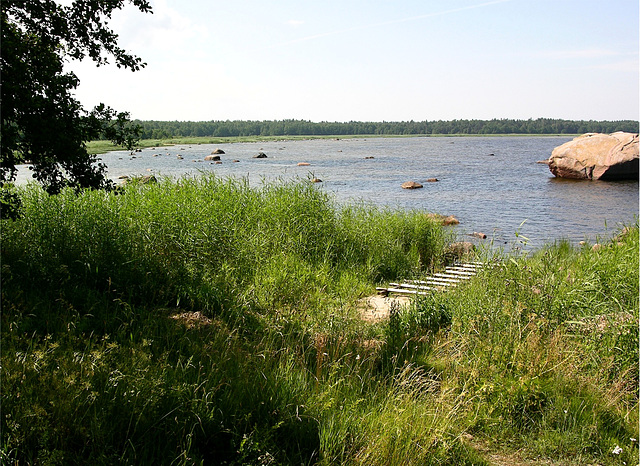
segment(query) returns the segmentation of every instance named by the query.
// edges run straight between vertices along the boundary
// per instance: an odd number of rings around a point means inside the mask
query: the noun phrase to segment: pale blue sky
[[[133,118],[162,120],[305,119],[316,121],[376,121],[516,118],[617,119],[639,119],[638,0],[276,0],[151,0],[155,14],[145,15],[130,7],[113,16],[112,26],[119,35],[121,45],[147,61],[147,69],[134,73],[112,67],[95,68],[91,63],[70,64],[82,81],[76,95],[88,107],[103,101],[117,109],[130,111]]]

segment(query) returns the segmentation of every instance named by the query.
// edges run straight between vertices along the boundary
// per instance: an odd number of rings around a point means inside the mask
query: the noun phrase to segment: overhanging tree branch
[[[50,193],[57,193],[66,186],[80,188],[108,188],[113,185],[104,177],[105,167],[86,151],[85,142],[102,136],[130,148],[138,141],[141,129],[130,122],[128,113],[116,111],[101,104],[88,113],[71,93],[80,84],[77,75],[63,70],[64,63],[72,59],[81,60],[88,57],[99,66],[107,64],[111,58],[118,67],[137,71],[146,65],[141,60],[118,46],[118,35],[107,26],[112,13],[130,3],[144,13],[152,12],[148,0],[77,0],[69,6],[62,6],[51,0],[3,0],[1,4],[2,37],[0,58],[2,119],[0,171],[0,184],[15,179],[17,162],[27,160],[32,163],[35,178],[43,184]]]

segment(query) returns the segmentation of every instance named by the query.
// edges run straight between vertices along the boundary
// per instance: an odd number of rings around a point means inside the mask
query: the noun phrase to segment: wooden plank
[[[433,275],[434,277],[451,278],[456,278],[461,280],[465,280],[469,279],[469,277],[461,275],[456,275],[440,273],[434,273]]]
[[[446,267],[445,271],[450,271],[461,272],[470,275],[476,275],[477,273],[475,270],[467,269],[460,267]]]
[[[438,291],[438,289],[436,288],[429,287],[418,285],[413,285],[406,283],[389,283],[391,287],[392,286],[399,288],[403,288],[418,289],[432,291]]]
[[[477,274],[470,272],[466,272],[455,270],[449,269],[451,268],[446,268],[444,272],[447,273],[455,275],[465,276],[467,277],[474,276]]]
[[[377,288],[377,292],[417,295],[426,295],[434,291],[444,291],[455,287],[462,281],[467,280],[476,275],[485,265],[484,263],[472,261],[473,262],[457,263],[444,269],[444,273],[434,273],[430,276],[425,277],[421,280],[407,280],[402,283],[389,283],[390,288]]]
[[[455,280],[451,278],[438,278],[430,277],[425,280],[408,280],[407,283],[414,283],[418,285],[437,285],[435,286],[447,285],[456,286],[457,283],[460,283],[460,280]]]
[[[427,284],[435,284],[439,283],[444,284],[444,283],[449,284],[455,285],[455,284],[460,282],[462,280],[456,279],[437,278],[433,277],[428,277],[424,280],[408,280],[408,283]]]
[[[429,293],[414,290],[410,290],[394,288],[387,288],[387,292],[391,292],[403,294],[424,295],[428,295]]]
[[[456,265],[458,266],[451,266],[448,268],[465,271],[477,273],[477,272],[482,269],[477,267],[472,267],[460,265]]]
[[[440,288],[435,288],[422,285],[418,285],[407,283],[400,283],[402,284],[394,283],[390,283],[390,285],[402,288],[418,289],[425,290],[434,291],[438,291],[439,289]],[[449,286],[447,285],[441,284],[443,285],[437,285],[443,287]]]

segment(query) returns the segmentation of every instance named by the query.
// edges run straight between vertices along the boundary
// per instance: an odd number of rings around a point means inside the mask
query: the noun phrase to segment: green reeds
[[[338,207],[311,183],[275,183],[251,189],[246,181],[207,176],[126,187],[121,193],[85,192],[48,196],[34,186],[20,189],[22,218],[2,221],[2,373],[1,462],[25,464],[486,464],[485,453],[557,460],[621,464],[637,455],[638,421],[638,225],[595,250],[558,243],[528,257],[508,256],[455,290],[422,297],[403,308],[393,308],[389,318],[373,324],[359,319],[358,298],[374,291],[377,282],[411,276],[417,277],[444,261],[446,234],[424,214],[361,206]]]
[[[49,196],[33,185],[19,190],[23,203],[21,219],[2,222],[2,241],[3,421],[2,459],[26,462],[180,462],[222,460],[255,462],[260,458],[275,458],[280,462],[309,462],[321,457],[318,419],[304,413],[307,399],[315,393],[325,367],[316,365],[316,333],[329,332],[338,340],[369,333],[355,325],[355,301],[365,292],[371,292],[376,281],[425,267],[425,247],[416,248],[426,231],[430,241],[445,242],[441,230],[420,213],[411,214],[358,207],[365,220],[335,206],[329,197],[308,183],[269,184],[253,189],[245,181],[204,176],[146,185],[132,185],[117,193],[90,191]],[[185,316],[200,315],[192,328]],[[331,358],[342,358],[341,351],[330,351]]]

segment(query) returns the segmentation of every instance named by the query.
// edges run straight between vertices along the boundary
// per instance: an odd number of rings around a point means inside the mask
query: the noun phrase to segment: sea
[[[121,183],[121,177],[151,175],[174,178],[212,173],[222,177],[244,178],[253,186],[273,182],[322,180],[313,185],[330,195],[336,204],[365,203],[397,209],[407,209],[455,216],[461,223],[448,228],[461,240],[467,239],[495,247],[533,249],[562,240],[594,243],[612,237],[623,227],[638,222],[639,186],[637,180],[611,182],[558,179],[551,174],[547,165],[539,162],[547,159],[554,148],[572,139],[568,137],[501,136],[497,137],[426,137],[344,138],[217,144],[188,144],[143,149],[139,152],[115,151],[98,156],[106,166],[109,178]],[[224,151],[218,163],[203,159],[217,149]],[[400,186],[407,181],[421,183],[423,188],[408,190]],[[22,166],[18,181],[28,180],[29,172]],[[267,158],[254,158],[263,152]]]

